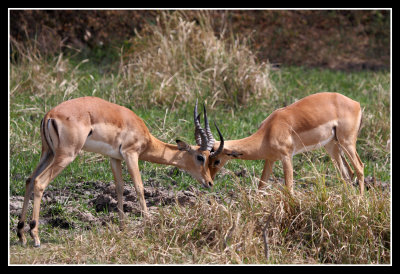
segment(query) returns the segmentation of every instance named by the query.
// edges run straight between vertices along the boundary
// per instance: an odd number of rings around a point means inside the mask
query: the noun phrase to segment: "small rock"
[[[97,212],[100,212],[104,210],[104,209],[108,209],[108,211],[114,210],[115,212],[117,208],[117,201],[108,194],[102,194],[98,196],[93,200],[92,201],[94,205]]]

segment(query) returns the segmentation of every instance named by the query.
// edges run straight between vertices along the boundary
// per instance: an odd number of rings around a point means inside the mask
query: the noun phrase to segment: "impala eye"
[[[214,163],[214,166],[218,166],[220,164],[220,160],[216,160]]]
[[[205,160],[203,156],[201,155],[197,155],[197,160],[200,162],[204,162]]]

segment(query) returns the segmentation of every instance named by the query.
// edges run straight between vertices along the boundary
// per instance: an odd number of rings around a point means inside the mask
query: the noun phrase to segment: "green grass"
[[[354,99],[360,101],[364,110],[364,125],[358,140],[357,148],[361,157],[365,164],[365,175],[375,175],[379,180],[390,181],[390,152],[385,147],[389,136],[389,76],[387,72],[339,72],[335,71],[289,67],[273,73],[272,78],[276,85],[278,92],[274,98],[250,103],[236,108],[220,105],[208,110],[211,121],[216,120],[226,139],[236,139],[245,137],[256,131],[260,123],[275,109],[291,103],[309,94],[320,91],[337,91]],[[29,96],[13,96],[10,111],[10,138],[11,195],[23,195],[24,189],[24,181],[39,161],[40,151],[40,139],[39,128],[40,120],[46,111],[63,100],[61,95],[54,95],[47,100],[45,108],[42,99],[37,98],[33,95]],[[138,106],[134,101],[121,103],[133,110],[145,121],[152,134],[166,142],[173,143],[175,139],[181,138],[193,144],[193,124],[192,120],[193,102],[171,110],[168,106],[151,108]],[[100,180],[109,181],[113,180],[109,165],[109,161],[104,157],[91,153],[84,152],[56,178],[54,184],[61,186],[77,177],[83,180]],[[316,167],[329,172],[332,176],[336,176],[328,155],[322,150],[307,154],[309,159],[304,155],[294,156],[295,179],[300,180],[313,170],[311,162],[319,161]],[[243,168],[258,175],[262,173],[263,161],[246,161],[236,160],[228,163],[226,168],[232,170]],[[81,80],[85,85],[76,96],[90,95],[96,84],[94,80],[89,86],[85,79],[90,77],[82,75]],[[149,163],[141,163],[141,167],[151,168],[156,167],[158,177],[163,177],[162,173],[166,167]],[[191,183],[185,185],[197,184],[189,175],[175,178],[179,181],[185,180]],[[279,163],[275,169],[275,174],[278,178],[283,176]],[[108,99],[107,93],[103,94],[99,93],[95,95]],[[383,128],[372,127],[380,122]],[[385,120],[378,121],[377,116],[382,116]],[[217,187],[225,183],[217,180]],[[80,73],[84,74],[88,65]],[[144,180],[148,178],[144,172]],[[125,179],[129,181],[127,174]]]

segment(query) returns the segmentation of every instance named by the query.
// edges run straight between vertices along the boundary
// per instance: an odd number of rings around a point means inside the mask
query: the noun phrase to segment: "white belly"
[[[92,140],[88,138],[83,147],[83,150],[91,152],[94,152],[102,154],[116,159],[121,159],[122,161],[122,157],[119,150],[119,147],[114,147],[107,143],[99,141]]]
[[[335,132],[332,128],[329,133],[329,131],[325,131],[325,133],[321,133],[320,129],[319,128],[319,132],[312,133],[312,131],[306,133],[309,134],[316,134],[313,136],[318,136],[320,137],[316,143],[312,144],[305,145],[305,144],[306,143],[301,141],[305,137],[302,133],[303,136],[300,136],[300,140],[297,144],[293,153],[293,155],[294,155],[307,151],[311,151],[319,148],[324,146],[330,142],[331,141],[332,141],[335,136]]]

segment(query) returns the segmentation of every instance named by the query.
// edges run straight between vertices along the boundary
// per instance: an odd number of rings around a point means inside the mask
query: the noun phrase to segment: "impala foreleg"
[[[284,172],[285,182],[286,187],[289,192],[293,195],[293,172],[292,157],[288,156],[285,156],[281,159],[282,163]]]
[[[259,182],[258,189],[262,189],[266,184],[267,183],[270,176],[272,172],[274,162],[270,160],[266,159],[265,162],[264,167],[261,178]]]
[[[144,190],[138,164],[138,154],[136,153],[126,153],[125,158],[127,164],[128,170],[129,173],[133,181],[138,198],[141,206],[142,212],[146,218],[148,215],[148,210],[146,204],[146,202],[144,196]]]

